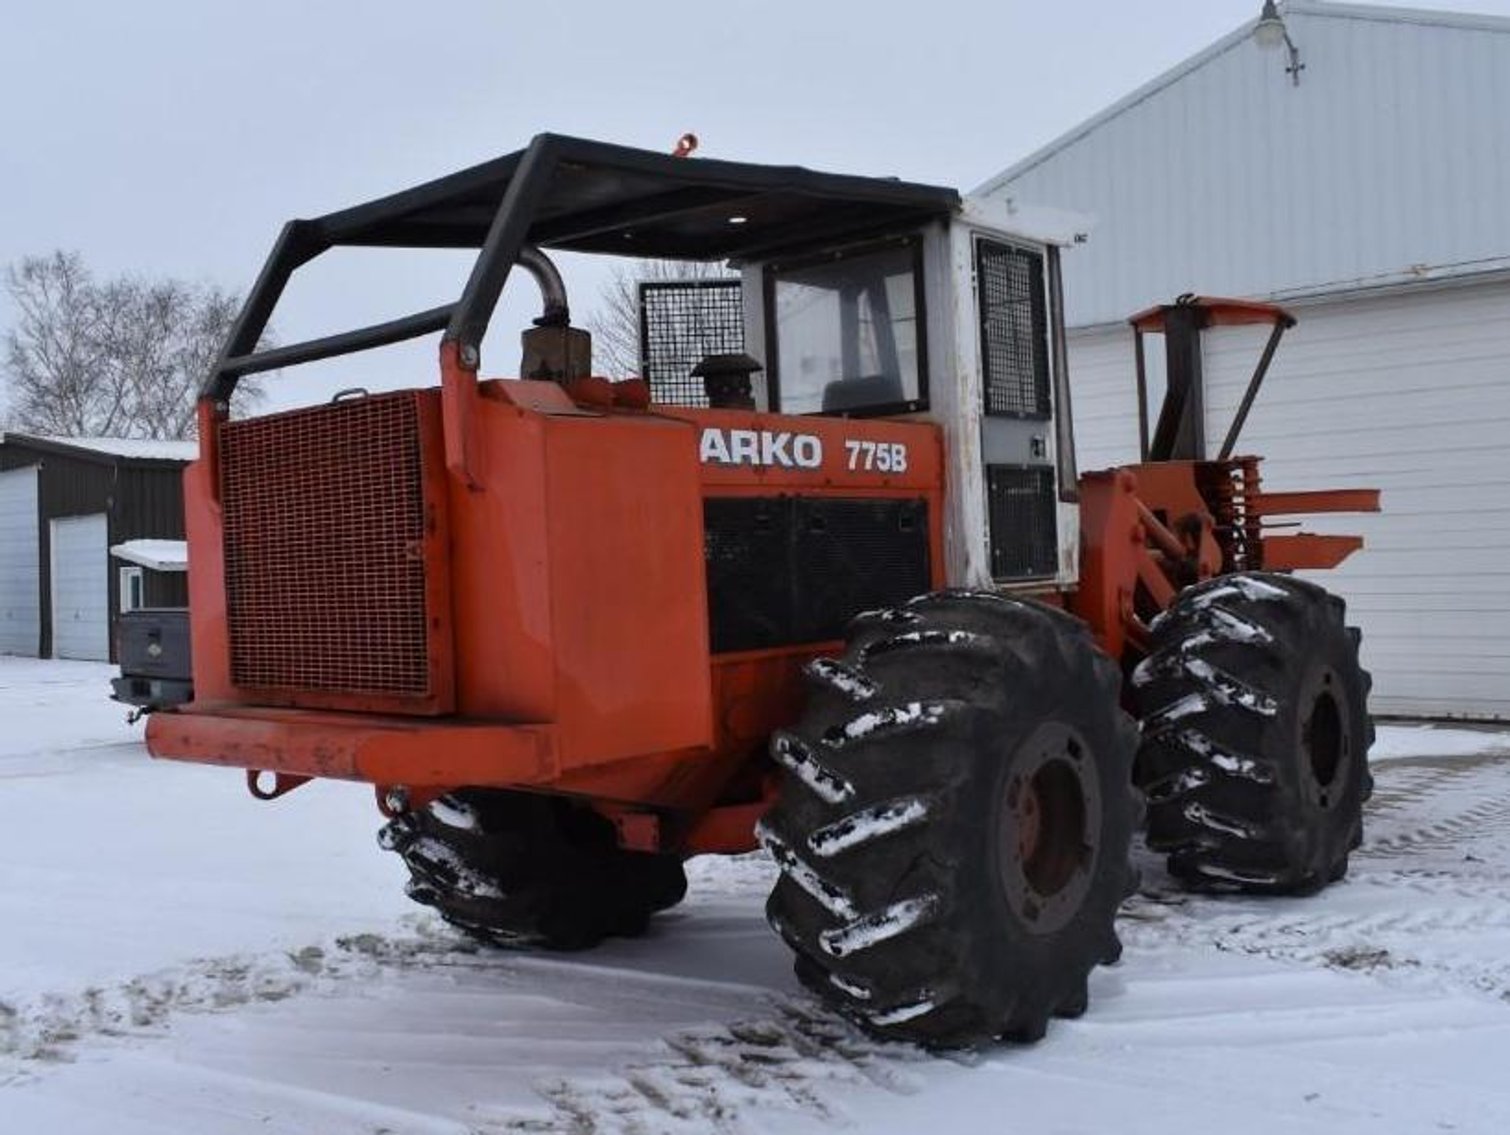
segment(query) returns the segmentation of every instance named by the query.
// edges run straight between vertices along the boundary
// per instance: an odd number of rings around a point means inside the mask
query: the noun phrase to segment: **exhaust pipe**
[[[564,281],[558,269],[545,253],[536,246],[525,245],[520,251],[517,263],[531,274],[542,294],[543,314],[534,321],[536,326],[547,327],[564,327],[570,324],[569,309]]]
[[[563,383],[590,376],[592,371],[592,351],[590,334],[584,330],[571,327],[565,284],[556,266],[545,253],[535,246],[523,246],[516,262],[532,275],[542,293],[543,312],[522,335],[523,356],[519,372],[521,377]]]

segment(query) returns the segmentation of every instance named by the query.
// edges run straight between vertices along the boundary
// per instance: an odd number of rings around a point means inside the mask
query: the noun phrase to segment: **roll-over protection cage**
[[[442,332],[441,363],[449,467],[468,474],[467,411],[475,390],[481,342],[512,267],[528,246],[646,258],[736,261],[764,257],[817,242],[898,231],[950,214],[960,205],[956,190],[886,179],[827,174],[801,168],[692,159],[553,134],[540,134],[525,149],[419,186],[323,217],[289,221],[284,227],[201,391],[201,427],[223,418],[240,376],[325,359]],[[458,301],[371,326],[257,352],[256,348],[294,271],[337,247],[476,248],[480,251]],[[206,445],[213,445],[213,429],[201,429]]]

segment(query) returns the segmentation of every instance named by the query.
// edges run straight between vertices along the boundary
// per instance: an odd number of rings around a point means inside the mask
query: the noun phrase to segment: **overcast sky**
[[[50,1],[8,4],[0,34],[0,264],[55,248],[78,250],[100,273],[137,272],[207,279],[244,291],[284,219],[327,212],[518,148],[543,129],[667,151],[684,130],[700,135],[703,156],[797,164],[970,188],[1258,14],[1262,0],[961,0],[948,4],[892,0],[642,0],[638,3],[370,0],[139,0],[135,3]],[[464,265],[449,253],[416,265],[396,254],[353,253],[299,283],[275,321],[281,341],[293,341],[454,299]],[[514,336],[537,301],[521,273],[495,323],[484,370],[504,374],[517,366]],[[428,383],[429,346],[369,366],[363,358],[342,361],[325,382]],[[590,308],[603,274],[573,264],[568,278],[578,315]],[[1414,7],[1461,8],[1510,16],[1510,0],[1419,1]],[[304,370],[292,370],[278,381],[303,383]]]

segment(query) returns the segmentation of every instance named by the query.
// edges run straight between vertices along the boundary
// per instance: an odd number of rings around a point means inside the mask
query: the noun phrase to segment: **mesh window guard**
[[[643,281],[639,286],[641,374],[649,383],[652,402],[693,407],[707,407],[702,380],[691,375],[691,371],[706,355],[739,353],[745,350],[741,280],[727,279],[672,281]]]
[[[986,414],[1030,418],[1049,417],[1048,325],[1042,254],[1028,250],[983,240],[977,243],[976,261],[981,333],[981,346]]]

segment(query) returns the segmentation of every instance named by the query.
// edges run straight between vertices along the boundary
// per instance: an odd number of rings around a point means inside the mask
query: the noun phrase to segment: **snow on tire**
[[[796,953],[796,974],[817,995],[876,1034],[936,1046],[962,1046],[1000,1037],[1037,1040],[1053,1015],[1074,1016],[1085,1009],[1087,974],[1121,954],[1112,919],[1134,880],[1127,853],[1140,810],[1130,780],[1137,731],[1119,707],[1120,674],[1079,620],[1041,604],[987,593],[941,592],[855,619],[842,660],[820,660],[809,666],[809,701],[800,721],[773,739],[772,753],[787,772],[780,796],[759,831],[782,872],[768,902],[769,920]]]
[[[1167,855],[1170,873],[1191,886],[1277,893],[1306,893],[1345,875],[1349,852],[1361,842],[1363,803],[1372,787],[1366,760],[1374,731],[1365,706],[1371,679],[1358,663],[1359,632],[1346,626],[1344,601],[1313,584],[1276,573],[1247,573],[1220,578],[1187,590],[1154,624],[1150,653],[1133,673],[1133,685],[1144,732],[1136,776],[1148,799],[1148,846]]]
[[[566,950],[586,948],[609,936],[642,934],[652,913],[679,903],[686,890],[685,874],[677,856],[629,852],[618,848],[612,825],[600,815],[562,799],[490,789],[463,789],[394,818],[379,831],[379,845],[400,855],[410,872],[407,896],[437,910],[448,923],[492,944]]]

